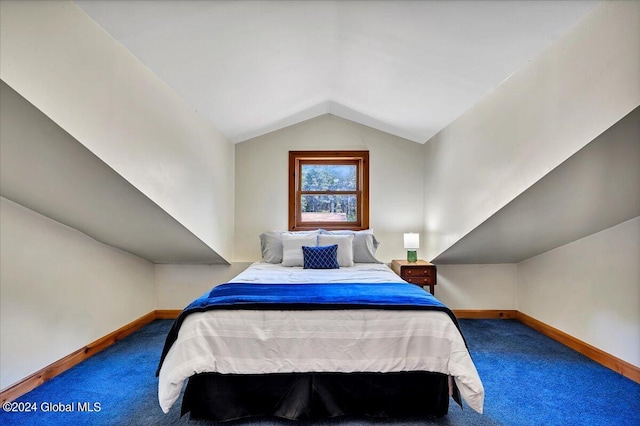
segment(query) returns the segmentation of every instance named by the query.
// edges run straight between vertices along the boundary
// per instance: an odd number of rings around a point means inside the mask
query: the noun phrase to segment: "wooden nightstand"
[[[434,289],[437,280],[436,265],[422,260],[418,260],[415,262],[409,262],[406,260],[393,260],[390,268],[404,280],[410,283],[418,285],[422,287],[428,285],[431,294],[434,295]]]

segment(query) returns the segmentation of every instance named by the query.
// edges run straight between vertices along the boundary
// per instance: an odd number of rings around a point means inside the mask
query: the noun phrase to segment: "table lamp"
[[[408,250],[407,253],[407,260],[410,262],[417,262],[417,251],[416,251],[419,247],[419,233],[404,233],[404,248]]]

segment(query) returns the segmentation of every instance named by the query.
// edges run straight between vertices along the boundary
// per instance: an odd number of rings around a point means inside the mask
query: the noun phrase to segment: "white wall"
[[[27,209],[4,198],[0,198],[0,342],[0,390],[154,310],[155,306],[154,265],[145,260],[98,242],[75,230]]]
[[[403,247],[402,232],[421,232],[423,223],[423,166],[422,145],[331,115],[324,115],[304,122],[236,145],[236,177],[235,260],[240,261],[260,261],[259,234],[269,230],[286,230],[288,225],[288,150],[370,150],[370,223],[380,244],[377,255],[380,261],[389,262],[395,258],[406,258],[406,252]]]
[[[24,97],[222,256],[230,260],[233,253],[233,210],[234,148],[210,122],[199,115],[162,81],[116,41],[71,1],[1,1],[0,6],[0,78]]]
[[[437,265],[437,284],[435,288],[435,296],[451,309],[490,310],[517,310],[517,264],[493,264],[489,265],[473,264],[464,264],[462,265]]]
[[[155,308],[169,310],[184,309],[190,302],[211,290],[214,286],[225,283],[248,267],[251,263],[235,262],[230,265],[183,265],[159,264],[155,265],[155,287],[157,304]]]
[[[640,366],[640,216],[618,225],[527,260],[518,264],[518,310],[634,365]]]
[[[426,258],[434,258],[533,184],[640,104],[640,2],[605,1],[566,35],[515,73],[481,101],[425,144],[425,215],[424,226],[427,236]]]

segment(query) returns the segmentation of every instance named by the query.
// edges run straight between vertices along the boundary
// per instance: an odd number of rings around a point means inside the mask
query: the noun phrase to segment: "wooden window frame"
[[[289,151],[289,158],[289,231],[311,230],[321,228],[331,230],[341,229],[352,230],[361,230],[369,228],[369,151]],[[303,222],[300,209],[303,192],[300,187],[301,183],[299,178],[302,164],[355,164],[357,168],[357,188],[352,193],[356,195],[357,211],[357,220],[353,222]],[[347,190],[338,192],[329,191],[315,192],[315,194],[351,193]]]

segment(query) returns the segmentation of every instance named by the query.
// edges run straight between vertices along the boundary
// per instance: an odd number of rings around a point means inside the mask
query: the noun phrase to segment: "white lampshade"
[[[417,233],[404,233],[404,248],[407,249],[417,249],[420,247],[419,242],[419,236],[421,236]]]

